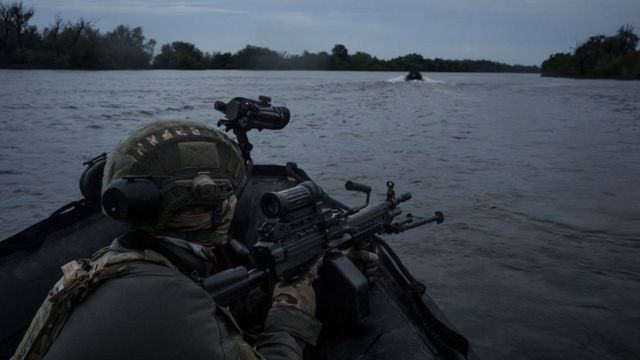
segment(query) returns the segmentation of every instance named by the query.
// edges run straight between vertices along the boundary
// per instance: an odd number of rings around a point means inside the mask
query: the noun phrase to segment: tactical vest
[[[139,250],[129,249],[124,252],[114,252],[109,246],[95,253],[91,259],[74,260],[62,266],[63,276],[54,286],[38,310],[11,360],[38,360],[42,359],[59,334],[75,307],[79,304],[102,283],[106,280],[124,275],[131,270],[136,264],[151,263],[162,265],[178,271],[177,267],[165,257],[157,252],[146,249]],[[264,358],[255,349],[244,340],[243,333],[233,316],[227,309],[217,306],[217,314],[224,318],[230,337],[224,346],[228,348],[233,348],[238,359],[255,360]]]

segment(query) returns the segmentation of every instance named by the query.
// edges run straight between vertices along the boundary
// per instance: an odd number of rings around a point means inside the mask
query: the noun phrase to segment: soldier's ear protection
[[[101,198],[102,188],[102,180],[107,157],[107,153],[103,153],[82,164],[87,166],[79,178],[79,186],[81,193],[88,202],[93,203],[99,203]]]
[[[187,205],[210,205],[231,197],[235,192],[235,188],[229,179],[213,179],[208,172],[198,172],[195,177],[179,178],[171,177],[129,176],[113,181],[105,190],[102,195],[102,207],[109,216],[122,221],[133,223],[150,222],[159,218],[163,211],[164,200],[171,194],[172,202],[172,208],[177,209]]]
[[[126,177],[112,182],[103,193],[102,198],[102,206],[106,214],[115,219],[132,223],[145,222],[158,218],[161,212],[162,200],[162,195],[159,188],[150,177]]]

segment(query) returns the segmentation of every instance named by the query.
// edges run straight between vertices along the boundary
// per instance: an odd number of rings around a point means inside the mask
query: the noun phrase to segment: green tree
[[[209,68],[216,69],[227,69],[231,67],[232,54],[229,52],[222,53],[218,52],[215,52],[211,57]]]
[[[1,17],[6,20],[5,26],[9,28],[8,30],[13,32],[16,38],[18,48],[22,48],[23,43],[22,42],[23,33],[27,27],[28,21],[33,17],[34,13],[33,8],[24,8],[22,2],[14,2],[7,5],[3,5],[1,11],[5,13]],[[8,36],[8,32],[6,29],[5,32]]]
[[[348,64],[349,58],[348,49],[342,44],[336,44],[331,51],[331,63],[330,68],[336,70],[344,70],[348,68]]]
[[[369,54],[365,52],[356,52],[355,54],[349,57],[350,68],[354,70],[368,70],[372,69],[373,65],[373,57]]]
[[[620,27],[617,33],[614,37],[617,49],[616,48],[616,53],[622,54],[626,54],[635,51],[638,45],[639,39],[638,35],[633,32],[634,28],[630,25],[625,25]]]
[[[638,36],[633,32],[633,28],[629,24],[619,28],[618,32],[612,36],[598,35],[592,36],[576,48],[573,54],[560,53],[551,55],[542,65],[542,76],[562,76],[608,78],[633,79],[639,76],[638,70],[640,54],[636,49],[638,45]]]
[[[333,56],[343,61],[347,61],[349,57],[348,50],[343,44],[335,44],[331,52]]]
[[[100,66],[96,66],[100,59],[98,54],[99,48],[99,31],[93,28],[94,22],[80,18],[75,23],[67,22],[63,26],[56,38],[57,44],[53,45],[45,44],[46,47],[59,46],[59,56],[56,56],[52,65],[55,68],[70,68],[91,69],[100,68]]]
[[[395,58],[390,60],[391,65],[395,70],[410,71],[416,70],[417,71],[422,71],[426,69],[425,60],[422,55],[414,53]]]
[[[542,73],[547,76],[562,76],[571,73],[571,69],[572,57],[570,53],[557,53],[552,55],[546,60],[542,63],[541,68]]]
[[[0,50],[6,49],[8,47],[9,35],[11,28],[10,20],[9,5],[2,2],[0,2]]]
[[[35,49],[25,48],[25,44],[37,48],[40,44],[39,34],[36,28],[28,25],[29,20],[33,17],[34,13],[33,8],[25,8],[21,2],[4,3],[0,1],[0,63],[7,63],[16,66],[24,66],[29,64],[37,58],[33,56]]]
[[[112,31],[104,35],[102,39],[101,51],[102,63],[105,68],[126,69],[139,69],[148,67],[152,58],[156,42],[152,39],[146,40],[141,27],[130,28],[124,25],[120,25]]]
[[[194,44],[178,41],[170,44],[163,45],[160,52],[154,59],[153,65],[157,68],[168,69],[202,69],[206,68],[206,64],[204,55]]]
[[[62,49],[61,50],[62,45],[60,39],[60,34],[63,28],[63,22],[62,17],[56,16],[53,23],[47,27],[44,28],[42,37],[44,50],[47,53],[48,57],[46,61],[46,65],[52,65],[56,58],[60,57]]]
[[[267,48],[249,45],[246,45],[245,47],[232,56],[231,60],[234,68],[251,69],[281,69],[285,67],[284,62],[285,62],[286,54],[274,51]]]

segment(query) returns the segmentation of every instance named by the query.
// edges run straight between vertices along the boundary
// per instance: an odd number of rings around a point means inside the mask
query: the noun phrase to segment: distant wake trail
[[[436,80],[430,78],[424,75],[423,74],[423,79],[422,81],[418,80],[412,80],[408,82],[415,83],[423,83],[438,84],[442,84],[446,83],[444,81]],[[401,75],[401,76],[394,77],[386,80],[386,82],[393,83],[401,82],[405,82],[405,75]]]

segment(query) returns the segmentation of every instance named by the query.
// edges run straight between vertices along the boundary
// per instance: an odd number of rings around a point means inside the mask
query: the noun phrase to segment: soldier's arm
[[[279,282],[275,287],[273,294],[273,306],[269,312],[265,324],[265,330],[260,336],[256,345],[259,352],[268,359],[280,359],[285,360],[302,359],[304,348],[306,344],[316,345],[322,324],[314,318],[316,306],[316,298],[312,283],[322,262],[322,258],[318,258],[306,274],[299,277],[292,283]]]
[[[320,322],[296,307],[285,305],[276,305],[269,311],[265,325],[265,330],[259,337],[256,343],[256,348],[260,354],[269,360],[287,360],[302,359],[304,348],[306,344],[316,345],[319,334],[322,326]]]

